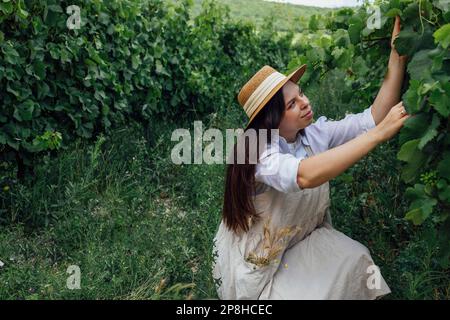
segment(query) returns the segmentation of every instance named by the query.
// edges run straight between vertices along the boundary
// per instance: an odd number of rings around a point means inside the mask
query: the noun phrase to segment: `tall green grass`
[[[211,261],[208,254],[212,249],[211,237],[219,217],[220,190],[215,190],[216,185],[220,187],[223,174],[220,167],[198,167],[188,168],[173,165],[170,160],[170,138],[171,130],[167,125],[165,131],[159,133],[155,146],[150,150],[139,127],[135,125],[127,128],[117,129],[111,137],[101,137],[92,145],[80,142],[75,143],[72,148],[51,159],[47,159],[37,167],[34,184],[10,186],[11,214],[0,229],[0,258],[5,264],[0,270],[0,298],[7,299],[173,299],[215,297],[215,291],[210,280],[209,268]],[[81,270],[81,290],[69,290],[65,285],[69,276],[66,272],[68,265],[78,265]]]

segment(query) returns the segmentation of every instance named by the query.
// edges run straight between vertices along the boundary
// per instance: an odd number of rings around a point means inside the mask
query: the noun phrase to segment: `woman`
[[[243,86],[237,99],[250,118],[245,131],[267,129],[268,137],[257,143],[258,162],[251,165],[249,151],[250,144],[244,139],[246,163],[242,164],[236,163],[236,144],[233,162],[227,166],[223,216],[214,240],[214,254],[213,273],[220,299],[375,299],[391,292],[374,263],[367,248],[333,228],[329,211],[329,180],[333,179],[366,155],[379,144],[393,137],[409,117],[399,99],[406,61],[406,57],[398,55],[392,43],[400,30],[400,21],[397,15],[394,26],[388,70],[380,91],[372,105],[361,113],[349,115],[339,121],[330,121],[323,116],[313,123],[313,112],[310,102],[297,83],[305,71],[305,64],[286,77],[269,66],[264,66]]]

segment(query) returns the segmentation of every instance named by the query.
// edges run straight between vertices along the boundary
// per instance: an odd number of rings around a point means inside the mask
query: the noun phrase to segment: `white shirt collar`
[[[306,145],[310,145],[307,139],[305,134],[305,130],[303,128],[303,134],[300,132],[298,133],[296,142],[298,146],[300,139],[302,143]],[[281,145],[285,145],[283,146],[288,147],[288,143],[286,139],[282,136],[274,132],[277,137],[279,138],[280,144]]]

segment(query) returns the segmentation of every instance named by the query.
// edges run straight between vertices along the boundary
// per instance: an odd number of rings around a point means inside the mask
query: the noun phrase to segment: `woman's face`
[[[285,107],[285,114],[281,121],[279,128],[280,134],[288,139],[288,141],[294,139],[298,131],[306,127],[312,123],[314,115],[308,98],[304,94],[299,86],[290,80],[282,87],[284,97]]]

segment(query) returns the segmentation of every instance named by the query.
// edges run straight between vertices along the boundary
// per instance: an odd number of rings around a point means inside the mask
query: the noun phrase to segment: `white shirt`
[[[346,115],[344,119],[333,121],[324,116],[319,117],[315,122],[304,128],[304,135],[298,134],[296,143],[288,144],[284,137],[277,135],[273,135],[271,143],[269,143],[266,150],[262,153],[256,166],[255,180],[270,186],[282,192],[294,192],[302,190],[297,183],[297,176],[299,163],[308,156],[306,151],[302,144],[309,145],[315,154],[320,153],[345,143],[376,126],[375,122],[371,113],[372,105],[360,113]]]

